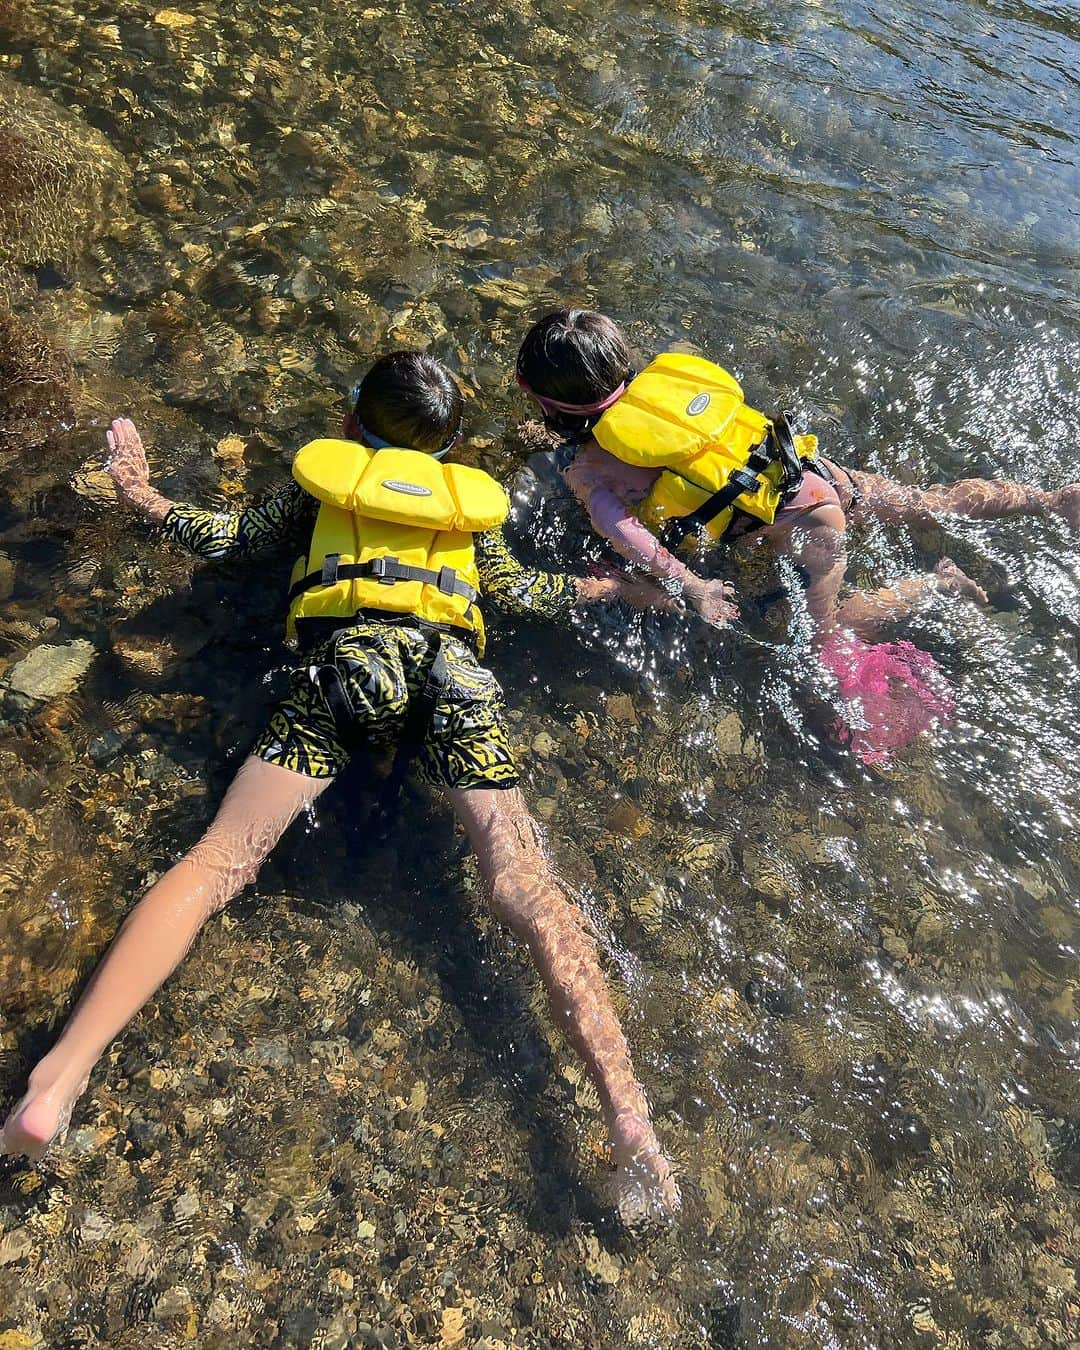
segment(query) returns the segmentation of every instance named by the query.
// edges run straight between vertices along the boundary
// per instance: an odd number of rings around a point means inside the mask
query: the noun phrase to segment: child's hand
[[[133,422],[126,418],[118,418],[113,421],[106,435],[109,454],[105,468],[114,481],[121,496],[129,500],[145,494],[150,488],[148,463],[141,438]]]
[[[161,508],[165,501],[151,486],[147,459],[141,438],[133,422],[125,417],[114,420],[106,434],[109,455],[106,464],[106,470],[113,479],[120,497],[134,507],[159,520],[164,514]]]
[[[721,626],[737,621],[740,617],[738,607],[734,600],[734,588],[730,583],[715,581],[700,582],[693,586],[687,586],[684,590],[684,594],[691,606],[706,622],[716,626]]]

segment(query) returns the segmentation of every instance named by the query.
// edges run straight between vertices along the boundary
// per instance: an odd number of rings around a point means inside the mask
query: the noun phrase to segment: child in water
[[[841,697],[858,708],[861,727],[850,730],[851,745],[866,763],[887,763],[892,751],[950,710],[950,700],[933,660],[907,642],[870,645],[884,623],[905,617],[933,592],[952,592],[985,604],[987,594],[952,561],[944,557],[931,574],[897,582],[893,587],[839,597],[847,565],[844,537],[847,523],[873,519],[892,524],[921,524],[949,514],[983,520],[1017,515],[1058,516],[1080,530],[1080,483],[1049,491],[1010,482],[971,480],[921,489],[902,485],[876,474],[848,468],[815,454],[807,455],[789,493],[781,492],[771,521],[738,509],[748,498],[735,498],[723,542],[761,538],[797,565],[804,580],[814,642],[824,664],[836,676]],[[668,549],[641,517],[665,470],[637,453],[622,459],[599,444],[619,439],[605,434],[604,415],[618,405],[634,378],[628,339],[610,318],[593,310],[565,309],[546,315],[527,332],[517,359],[517,382],[538,405],[547,428],[575,448],[564,473],[568,485],[587,511],[594,528],[625,559],[672,590],[708,622],[721,625],[739,616],[729,585],[703,577]],[[690,435],[694,416],[709,405],[703,395],[687,406],[677,405],[680,431]],[[711,489],[690,483],[691,489],[707,499]]]
[[[290,593],[290,621],[302,650],[288,690],[238,772],[206,834],[139,900],[99,966],[54,1048],[32,1070],[27,1091],[0,1131],[0,1152],[39,1156],[63,1130],[99,1056],[179,964],[205,922],[249,884],[290,823],[330,785],[357,746],[407,745],[425,782],[443,787],[476,852],[492,912],[527,945],[554,1010],[598,1091],[617,1164],[617,1204],[628,1222],[675,1209],[679,1194],[655,1133],[583,914],[560,890],[520,791],[503,714],[503,692],[481,663],[483,631],[476,604],[479,592],[506,611],[564,621],[573,606],[609,599],[662,604],[654,587],[618,577],[573,578],[524,568],[511,556],[499,527],[508,507],[503,489],[479,470],[437,462],[452,449],[460,433],[464,401],[447,370],[424,352],[395,352],[377,361],[360,386],[341,441],[315,441],[297,454],[292,483],[270,499],[235,513],[217,513],[169,501],[152,487],[141,439],[130,420],[111,424],[109,469],[122,498],[173,540],[204,559],[243,556],[288,537],[303,551]]]

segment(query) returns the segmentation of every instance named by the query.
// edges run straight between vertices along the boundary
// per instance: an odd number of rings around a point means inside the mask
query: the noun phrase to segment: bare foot
[[[1065,487],[1052,494],[1055,499],[1051,507],[1052,510],[1064,517],[1073,530],[1080,532],[1080,482]]]
[[[26,1156],[35,1161],[44,1156],[51,1144],[66,1133],[74,1105],[85,1088],[86,1080],[73,1092],[56,1085],[47,1088],[37,1085],[32,1074],[28,1091],[12,1110],[0,1131],[0,1155]]]
[[[670,1163],[662,1152],[654,1131],[648,1120],[632,1111],[623,1111],[616,1119],[611,1131],[613,1152],[617,1168],[615,1183],[615,1202],[621,1219],[629,1230],[638,1231],[651,1227],[669,1225],[679,1208],[681,1200]]]
[[[942,590],[969,597],[977,603],[984,605],[988,603],[987,593],[950,558],[944,557],[939,561],[934,570]]]

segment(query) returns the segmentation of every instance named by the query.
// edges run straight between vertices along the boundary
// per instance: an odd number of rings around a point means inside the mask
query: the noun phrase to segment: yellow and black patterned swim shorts
[[[333,716],[311,671],[335,662],[353,710],[353,736],[374,750],[396,747],[404,731],[410,698],[415,698],[425,683],[431,663],[428,634],[405,625],[374,623],[358,623],[313,649],[291,675],[289,693],[278,705],[252,751],[261,759],[312,778],[332,778],[346,766],[350,752],[339,737]],[[426,782],[450,788],[511,788],[519,782],[504,721],[504,695],[494,676],[480,664],[467,645],[451,635],[441,641],[447,669],[437,692],[433,713],[416,752],[415,767]]]

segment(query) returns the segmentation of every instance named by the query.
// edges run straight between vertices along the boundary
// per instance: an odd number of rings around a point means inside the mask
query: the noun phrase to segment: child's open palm
[[[138,510],[156,519],[161,519],[170,504],[154,490],[150,484],[149,469],[145,450],[139,433],[133,422],[127,418],[118,418],[113,421],[106,435],[109,454],[105,468],[113,479],[120,497]]]

